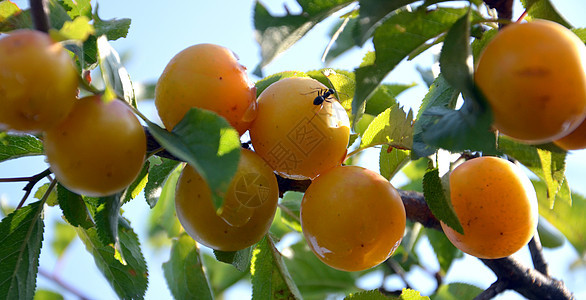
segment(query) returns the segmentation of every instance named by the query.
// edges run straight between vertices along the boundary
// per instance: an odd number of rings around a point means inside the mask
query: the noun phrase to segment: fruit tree
[[[233,299],[359,299],[576,299],[586,295],[586,199],[583,188],[586,140],[586,28],[557,9],[553,0],[386,1],[382,0],[297,0],[278,5],[248,0],[252,23],[249,40],[256,53],[254,64],[239,53],[245,43],[240,29],[250,25],[234,18],[242,1],[201,5],[194,11],[174,2],[147,4],[153,9],[175,7],[176,15],[157,10],[156,19],[144,11],[146,24],[122,17],[102,18],[107,0],[0,0],[0,257],[0,299],[122,298]],[[160,66],[157,74],[138,81],[118,47],[142,29],[149,46],[132,50],[150,56],[140,67]],[[165,58],[154,57],[170,48],[158,42],[168,36],[157,29],[170,24],[184,45]],[[204,15],[221,29],[216,33],[209,23],[193,29],[189,24]],[[330,29],[327,40],[311,36],[323,28]],[[85,247],[85,258],[72,258],[76,247]],[[582,1],[567,3],[575,11],[585,11]],[[321,57],[321,62],[307,65],[305,60]],[[79,269],[62,271],[67,262]],[[208,5],[222,7],[213,13],[207,11]]]

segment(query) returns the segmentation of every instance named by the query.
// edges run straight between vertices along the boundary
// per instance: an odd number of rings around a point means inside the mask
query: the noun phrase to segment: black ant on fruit
[[[322,105],[324,101],[329,102],[328,99],[328,98],[336,93],[336,92],[334,89],[330,88],[326,89],[319,89],[318,91],[318,95],[313,101],[313,105]]]
[[[325,102],[332,103],[331,97],[335,95],[336,91],[332,88],[316,88],[317,90],[317,95],[314,99],[313,101],[313,105],[318,106],[320,111],[323,107],[323,103]],[[316,112],[314,115],[308,122],[311,122],[313,119],[318,113]],[[312,93],[314,92],[309,92]]]

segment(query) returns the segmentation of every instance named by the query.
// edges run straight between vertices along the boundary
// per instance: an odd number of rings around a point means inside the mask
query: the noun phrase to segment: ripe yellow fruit
[[[241,134],[245,132],[256,115],[256,89],[245,72],[246,68],[238,63],[237,58],[232,51],[219,45],[209,44],[199,44],[187,48],[180,52],[169,62],[158,81],[155,92],[155,104],[162,122],[169,131],[182,119],[189,109],[196,107],[213,111],[223,117]]]
[[[260,157],[250,150],[243,149],[237,171],[229,187],[219,216],[213,206],[210,188],[205,181],[193,167],[186,165],[181,174],[176,187],[175,205],[178,219],[188,234],[195,240],[202,244],[214,249],[224,251],[235,251],[243,249],[256,243],[268,232],[276,210],[278,198],[278,186],[276,178],[271,168]]]
[[[580,124],[575,130],[560,139],[554,141],[555,144],[563,149],[568,150],[578,150],[586,148],[586,120]]]
[[[486,47],[481,55],[476,69],[475,80],[489,102],[494,115],[494,127],[502,133],[515,139],[531,143],[545,143],[561,138],[576,128],[586,117],[586,48],[583,42],[569,30],[554,22],[543,20],[536,20],[528,23],[511,24],[501,30]]]
[[[497,157],[480,157],[465,162],[454,169],[450,175],[450,190],[451,202],[464,230],[463,236],[442,222],[442,227],[446,235],[455,246],[464,252],[479,258],[495,259],[511,255],[526,245],[536,232],[538,217],[538,205],[535,191],[529,179],[520,168],[508,161]]]
[[[406,216],[404,207],[400,196],[396,189],[382,176],[370,170],[356,166],[339,166],[322,174],[315,179],[306,191],[301,204],[301,220],[302,230],[309,246],[319,259],[331,267],[346,271],[360,271],[376,266],[390,257],[399,245],[404,234],[406,223]]]
[[[297,179],[314,178],[329,169],[341,165],[345,157],[350,132],[349,119],[346,112],[339,102],[332,96],[320,105],[313,105],[314,99],[328,88],[316,80],[304,77],[291,77],[277,81],[264,90],[258,98],[258,114],[250,129],[251,141],[255,151],[276,171],[282,176]]]
[[[146,153],[146,137],[142,126],[134,114],[123,102],[118,100],[106,101],[102,100],[101,96],[97,95],[78,100],[69,116],[57,126],[45,132],[44,139],[44,150],[51,168],[58,181],[71,191],[84,195],[98,197],[110,195],[121,191],[130,185],[138,175],[142,168]]]
[[[55,43],[47,34],[38,31],[28,30],[17,30],[0,39],[0,130],[13,130],[25,132],[39,132],[49,129],[65,119],[73,107],[77,92],[78,78],[71,58],[67,51],[59,43]]]

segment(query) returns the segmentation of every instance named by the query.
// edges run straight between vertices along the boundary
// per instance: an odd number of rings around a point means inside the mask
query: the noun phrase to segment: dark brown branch
[[[311,182],[311,180],[294,180],[282,177],[278,175],[277,176],[277,180],[279,188],[279,196],[282,197],[285,192],[288,191],[305,192],[305,191],[309,186]]]
[[[549,276],[549,268],[547,263],[543,255],[543,250],[542,246],[540,242],[539,235],[536,233],[530,241],[528,245],[530,251],[533,264],[535,269],[540,272],[545,276]]]
[[[411,191],[398,190],[401,196],[403,203],[405,207],[407,218],[412,221],[421,223],[424,227],[438,230],[443,231],[440,224],[439,220],[433,215],[426,202],[422,193]]]
[[[474,300],[488,300],[494,298],[494,297],[508,289],[507,283],[506,282],[501,280],[497,280],[488,288],[475,297]]]
[[[494,285],[504,285],[504,290],[509,289],[514,290],[528,299],[574,299],[573,295],[566,287],[563,282],[546,276],[537,270],[529,268],[523,265],[518,261],[511,257],[491,260],[485,259],[480,260],[491,269],[498,278]]]
[[[2,178],[0,178],[0,182],[19,182],[28,181],[28,182],[23,189],[25,192],[25,194],[19,203],[16,209],[20,209],[24,204],[26,200],[32,191],[33,187],[41,180],[49,175],[53,172],[48,168],[47,169],[39,173],[29,177]]]
[[[48,33],[50,28],[47,11],[46,0],[30,0],[29,2],[30,6],[30,10],[34,26],[35,29],[42,32]]]

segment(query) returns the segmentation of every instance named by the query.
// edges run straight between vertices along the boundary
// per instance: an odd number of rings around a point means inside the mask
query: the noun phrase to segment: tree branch
[[[29,0],[31,15],[35,29],[42,32],[48,33],[50,28],[47,11],[46,0]]]
[[[542,246],[540,242],[539,235],[536,233],[530,241],[528,245],[530,251],[533,264],[536,270],[540,272],[545,276],[549,276],[549,268],[542,251],[543,250]]]
[[[49,175],[53,172],[48,168],[47,169],[39,173],[32,176],[26,177],[3,178],[0,178],[0,182],[19,182],[28,181],[28,182],[23,189],[25,192],[25,194],[19,203],[16,209],[20,209],[24,204],[26,200],[32,191],[33,187],[41,180]]]
[[[475,297],[474,300],[488,300],[494,298],[494,297],[508,289],[507,284],[506,282],[501,280],[497,280],[488,288]]]
[[[527,267],[523,265],[518,261],[511,257],[505,257],[505,258],[489,260],[490,259],[480,259],[486,265],[494,272],[498,279],[493,285],[504,285],[504,290],[511,289],[530,299],[574,299],[573,295],[566,287],[563,282],[546,276],[538,271]]]
[[[489,288],[479,295],[477,299],[489,299],[506,290],[511,289],[530,299],[573,299],[573,295],[566,287],[562,281],[555,280],[547,275],[547,271],[543,272],[525,267],[515,259],[511,257],[507,257],[502,259],[490,260],[482,259],[482,262],[486,265],[496,274],[498,279]],[[423,193],[411,191],[398,190],[405,208],[407,218],[411,221],[420,223],[427,228],[431,228],[442,231],[439,220],[432,214],[425,200]],[[276,175],[279,188],[279,195],[282,197],[285,192],[290,191],[305,192],[311,183],[311,180],[293,180]],[[145,129],[147,136],[147,151],[154,152],[159,156],[171,159],[178,160],[177,158],[163,149]],[[543,270],[539,263],[535,263],[540,258],[534,258],[535,267]],[[545,264],[545,260],[541,261]]]

